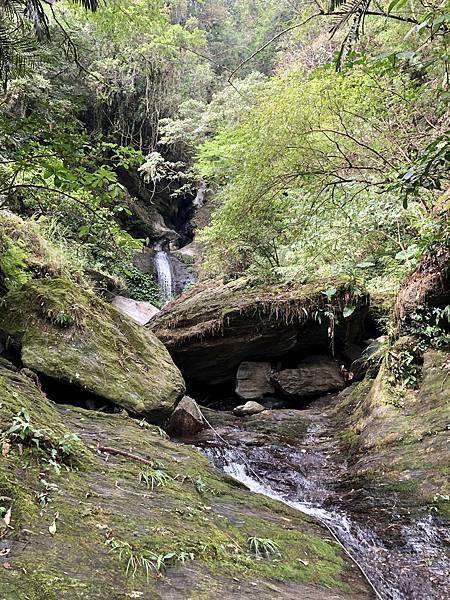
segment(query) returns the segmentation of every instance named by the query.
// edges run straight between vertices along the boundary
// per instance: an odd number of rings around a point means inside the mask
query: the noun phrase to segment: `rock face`
[[[248,416],[257,414],[263,412],[265,409],[265,407],[258,403],[254,401],[249,401],[242,405],[238,406],[233,409],[233,414],[237,416]]]
[[[194,265],[199,259],[201,255],[201,252],[199,244],[195,242],[191,242],[185,246],[174,251],[173,250],[173,255],[182,261],[186,264],[190,265]]]
[[[49,401],[28,378],[0,367],[0,429],[6,431],[21,408],[27,412],[32,429],[46,432],[45,445],[38,451],[33,443],[19,443],[11,438],[9,448],[2,446],[5,456],[0,458],[0,496],[6,509],[12,508],[9,528],[1,518],[0,597],[6,599],[123,600],[127,598],[188,600],[193,598],[211,600],[221,597],[228,600],[255,598],[255,581],[258,586],[257,599],[271,600],[275,597],[281,600],[304,599],[368,600],[372,595],[355,567],[324,529],[297,511],[269,499],[263,501],[208,465],[206,458],[194,448],[165,440],[154,426],[141,427],[136,420],[121,414],[103,414],[72,407],[58,406]],[[192,552],[192,560],[168,559],[163,574],[139,566],[132,578],[127,570],[128,548],[138,557],[144,552],[166,555],[173,547]],[[248,549],[247,538],[256,534],[268,536],[280,545],[281,558],[277,563],[275,581],[271,563],[259,560]],[[150,491],[139,477],[145,465],[129,458],[130,453],[159,465],[168,482]],[[41,473],[47,463],[39,462],[51,448],[58,448],[61,439],[70,440],[70,454],[65,455],[64,469],[59,476],[52,467],[45,470],[45,482]],[[94,440],[102,446],[113,446],[125,455],[106,454],[96,449]],[[309,564],[306,578],[304,565],[297,560],[307,554]],[[40,506],[36,500],[37,490],[49,501]],[[55,518],[59,514],[53,536],[49,530]],[[26,476],[23,468],[26,457],[27,461]],[[197,486],[203,485],[201,495]]]
[[[195,282],[197,278],[197,274],[181,260],[172,254],[169,254],[169,258],[172,276],[172,290],[175,295],[181,294],[187,286]]]
[[[138,326],[92,293],[68,281],[60,279],[31,280],[18,291],[11,292],[5,296],[0,316],[0,330],[20,353],[23,364],[34,371],[66,384],[78,387],[135,413],[159,420],[169,415],[184,392],[184,380],[164,346],[151,332]]]
[[[442,243],[436,247],[430,252],[424,255],[413,273],[403,281],[394,306],[394,314],[399,325],[415,308],[425,305],[444,307],[450,303],[450,248],[448,243]],[[447,219],[450,217],[447,211]]]
[[[202,414],[195,400],[185,395],[180,401],[171,416],[169,422],[169,433],[177,437],[190,438],[206,427],[206,424]]]
[[[428,504],[437,506],[448,492],[448,471],[450,467],[450,456],[448,450],[448,425],[450,418],[450,365],[447,351],[427,350],[423,357],[422,380],[416,389],[395,389],[390,382],[390,375],[383,365],[375,379],[367,378],[340,394],[334,412],[336,423],[352,442],[351,474],[357,478],[361,477],[363,481],[374,481],[405,496],[407,502],[414,505]],[[450,517],[448,505],[442,502],[442,517]]]
[[[149,302],[139,301],[122,296],[115,296],[111,303],[113,307],[123,314],[128,316],[140,325],[146,325],[155,315],[159,313],[159,309],[150,303]]]
[[[285,395],[289,397],[307,397],[316,396],[334,391],[342,390],[345,386],[345,382],[340,370],[338,363],[334,360],[325,356],[312,356],[300,363],[297,368],[291,369],[286,369],[277,373],[272,376],[272,380],[280,391]]]
[[[347,341],[352,342],[362,337],[364,317],[367,313],[367,297],[352,298],[345,285],[334,284],[336,291],[330,301],[324,292],[330,285],[322,282],[291,288],[264,288],[252,287],[248,280],[240,279],[225,284],[220,281],[208,281],[197,284],[178,299],[170,303],[153,319],[149,325],[156,335],[165,343],[176,363],[191,380],[199,383],[220,384],[233,381],[240,363],[244,361],[256,361],[283,356],[290,352],[327,352],[329,347],[328,328],[329,324],[327,315],[331,309],[336,316],[335,339],[336,348]],[[343,309],[350,304],[356,308],[348,318],[343,317]]]
[[[141,250],[137,251],[133,254],[132,261],[133,265],[143,273],[146,274],[153,275],[155,270],[154,261],[154,257],[155,251],[151,248],[145,247]]]
[[[271,364],[268,362],[244,362],[239,365],[236,380],[236,394],[244,400],[259,399],[268,394],[274,393],[274,388],[270,380],[271,370]]]

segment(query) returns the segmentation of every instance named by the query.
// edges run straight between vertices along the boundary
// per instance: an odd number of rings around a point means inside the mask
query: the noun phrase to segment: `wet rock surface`
[[[331,358],[324,356],[311,356],[300,362],[296,368],[290,369],[286,369],[272,375],[271,379],[282,394],[292,398],[318,396],[329,392],[341,390],[345,387],[345,382],[338,362]]]
[[[297,509],[313,516],[327,525],[359,564],[382,600],[441,600],[450,594],[449,582],[450,557],[448,551],[449,534],[443,514],[433,509],[433,502],[421,501],[407,487],[395,486],[388,475],[374,478],[360,477],[351,453],[344,451],[349,439],[345,431],[336,434],[336,408],[342,400],[336,396],[315,400],[306,411],[268,411],[240,421],[228,415],[224,418],[209,416],[215,422],[219,436],[206,438],[204,431],[202,438],[206,453],[214,464],[250,487],[253,491],[281,499]],[[370,462],[371,455],[365,449],[366,462]],[[395,450],[401,455],[401,447]]]
[[[173,443],[163,437],[158,429],[120,413],[114,415],[55,405],[46,398],[27,377],[0,367],[0,427],[5,430],[21,406],[27,409],[32,427],[44,429],[55,445],[66,434],[78,435],[76,461],[58,472],[32,447],[23,444],[21,450],[13,443],[0,460],[0,495],[10,498],[12,505],[10,525],[6,528],[0,520],[0,599],[33,598],[56,600],[120,600],[136,597],[144,600],[240,598],[286,599],[319,600],[324,598],[359,600],[372,598],[370,592],[356,569],[329,537],[327,531],[295,511],[269,499],[256,497],[235,481],[211,468],[202,454],[192,447]],[[259,560],[249,551],[247,538],[254,535],[269,536],[278,542],[282,553],[281,560]],[[163,572],[157,573],[151,565],[148,575],[141,564],[132,575],[127,567],[130,547],[135,557],[172,554]],[[141,473],[151,474],[153,468],[167,474],[164,485],[146,486]],[[298,556],[306,553],[308,565],[298,562]]]
[[[236,378],[236,393],[242,400],[252,400],[261,399],[264,395],[273,394],[275,390],[270,380],[272,369],[270,362],[244,362],[239,365]]]

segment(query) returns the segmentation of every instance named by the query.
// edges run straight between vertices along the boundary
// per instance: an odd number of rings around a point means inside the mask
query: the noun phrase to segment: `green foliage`
[[[161,307],[162,301],[159,288],[152,276],[144,273],[134,266],[127,266],[125,268],[124,276],[127,289],[131,298],[138,300],[149,302],[158,308]]]
[[[155,487],[163,487],[173,479],[162,468],[158,467],[147,467],[140,471],[138,476],[139,482],[145,485],[153,491]]]
[[[253,536],[248,538],[247,542],[250,550],[252,552],[258,557],[264,556],[267,558],[274,556],[281,557],[278,544],[272,540],[267,538],[260,538]]]
[[[54,440],[45,429],[38,429],[33,426],[30,416],[27,410],[23,408],[13,417],[11,425],[4,429],[0,436],[0,441],[5,442],[12,445],[17,444],[29,448],[32,454],[39,458],[59,472],[63,466],[67,469],[77,462],[80,450],[80,439],[74,434],[68,433],[58,440]]]
[[[25,261],[27,254],[24,248],[19,244],[13,244],[11,240],[2,232],[0,232],[0,272],[5,290],[10,290],[21,286],[31,277]]]
[[[211,225],[202,232],[201,239],[206,247],[207,266],[211,272],[261,272],[285,279],[303,279],[312,273],[330,275],[364,262],[372,262],[376,267],[385,254],[393,256],[400,249],[396,237],[398,226],[407,236],[411,216],[403,213],[394,194],[379,198],[377,187],[384,185],[379,173],[389,171],[396,177],[396,154],[401,135],[407,136],[407,126],[401,117],[392,117],[392,111],[402,112],[404,105],[393,95],[397,86],[406,83],[399,80],[373,83],[373,74],[359,69],[341,76],[323,68],[307,79],[302,71],[294,72],[272,80],[270,89],[260,105],[242,117],[237,126],[222,131],[200,147],[198,167],[200,174],[222,186],[217,198],[218,206],[213,216]],[[399,129],[394,140],[389,131],[379,132],[379,122],[393,118]],[[413,99],[415,91],[412,86],[405,94]]]
[[[263,280],[304,281],[311,277],[337,275],[357,271],[371,291],[395,292],[400,281],[414,266],[440,228],[437,224],[439,197],[448,187],[448,78],[445,42],[446,17],[439,2],[429,7],[426,15],[407,7],[391,6],[390,12],[402,8],[400,17],[381,22],[374,15],[357,52],[355,38],[369,5],[335,3],[330,7],[340,15],[335,27],[353,22],[346,40],[353,47],[342,74],[336,74],[330,65],[314,63],[313,37],[319,35],[316,22],[311,19],[308,31],[311,56],[307,53],[308,47],[300,52],[298,61],[264,84],[251,107],[239,106],[234,122],[221,122],[210,138],[200,143],[196,168],[200,176],[218,188],[211,224],[198,236],[204,245],[207,271],[212,275],[249,273]],[[423,38],[429,35],[435,21],[437,36],[423,43]],[[299,22],[311,13],[300,9]],[[423,118],[428,122],[424,127],[417,125]]]
[[[3,0],[0,9],[0,84],[6,89],[8,82],[11,78],[23,75],[36,57],[34,38],[41,42],[49,39],[50,34],[48,13],[42,0]],[[78,0],[84,8],[95,12],[99,4],[98,0]]]
[[[107,539],[105,543],[110,547],[111,551],[117,554],[120,561],[126,562],[126,575],[134,578],[140,570],[144,571],[148,582],[151,572],[158,578],[164,575],[168,565],[175,560],[180,560],[182,563],[191,558],[191,553],[181,552],[179,558],[175,552],[158,553],[148,550],[141,551],[134,549],[132,545],[127,542],[121,540],[117,540],[113,537]]]
[[[404,388],[416,388],[421,381],[422,361],[423,353],[430,348],[439,349],[445,349],[450,347],[450,306],[440,307],[419,306],[409,314],[404,325],[404,331],[406,335],[386,351],[386,363],[391,375],[391,382],[395,385]]]

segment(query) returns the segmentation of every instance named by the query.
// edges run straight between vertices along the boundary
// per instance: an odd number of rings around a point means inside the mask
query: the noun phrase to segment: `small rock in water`
[[[237,416],[244,416],[256,414],[260,413],[266,410],[264,406],[254,401],[249,401],[242,405],[238,406],[233,409],[233,413]]]
[[[206,424],[202,414],[195,400],[188,396],[184,396],[175,409],[172,414],[169,421],[169,432],[173,435],[181,437],[191,437],[206,427]]]

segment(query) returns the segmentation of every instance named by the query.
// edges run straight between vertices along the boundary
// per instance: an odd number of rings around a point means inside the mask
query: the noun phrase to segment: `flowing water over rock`
[[[159,286],[163,303],[166,303],[172,299],[172,272],[168,252],[160,250],[155,253],[154,261],[157,275],[158,285]]]
[[[233,446],[223,440],[221,444],[205,450],[211,462],[246,485],[250,490],[279,500],[321,521],[359,567],[374,590],[374,597],[384,600],[442,600],[450,598],[449,575],[449,556],[445,550],[446,535],[434,522],[431,515],[415,518],[395,505],[395,500],[361,491],[365,501],[354,502],[354,489],[343,492],[341,483],[346,478],[347,464],[339,454],[338,444],[330,435],[329,422],[323,411],[323,404],[319,401],[312,409],[300,412],[310,420],[307,434],[296,447],[278,442],[258,446],[238,444]]]

